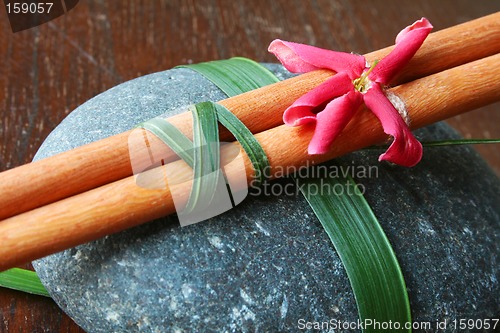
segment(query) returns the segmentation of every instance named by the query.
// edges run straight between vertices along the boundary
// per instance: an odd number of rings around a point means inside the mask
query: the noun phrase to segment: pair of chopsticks
[[[130,164],[129,149],[143,150],[142,142],[129,142],[130,131],[36,162],[0,174],[0,270],[78,245],[175,212],[170,189],[156,190],[142,188],[136,185]],[[390,90],[404,100],[414,128],[418,128],[500,100],[500,81],[495,76],[500,58],[500,13],[475,20],[431,34],[405,70],[393,83],[399,85]],[[283,111],[299,97],[335,74],[328,71],[316,71],[287,80],[219,102],[233,112],[253,132],[267,154],[272,167],[298,167],[311,163],[319,163],[387,139],[378,121],[371,113],[360,110],[336,141],[329,154],[309,156],[306,149],[312,135],[311,128],[281,126]],[[185,113],[168,119],[190,138],[192,122],[190,114]],[[182,170],[187,166],[169,150],[164,148],[166,162],[175,169]],[[386,48],[366,55],[368,62],[384,57],[393,48]],[[254,171],[249,159],[242,155],[248,180],[252,179]],[[240,176],[230,162],[225,168],[228,178]],[[190,181],[178,185],[188,198]],[[158,139],[152,139],[150,146],[165,147]],[[227,131],[221,131],[221,140],[231,140]]]

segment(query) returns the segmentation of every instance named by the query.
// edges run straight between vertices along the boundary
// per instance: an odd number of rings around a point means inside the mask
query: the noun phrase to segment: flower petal
[[[384,84],[388,84],[392,79],[411,59],[420,47],[432,29],[433,27],[426,18],[422,18],[404,29],[397,35],[395,48],[375,66],[369,77],[372,80]]]
[[[283,117],[284,123],[291,126],[296,126],[316,121],[316,114],[314,109],[326,103],[334,98],[345,94],[353,87],[352,83],[346,73],[338,73],[315,88],[302,96],[298,99],[289,107],[285,111]]]
[[[308,154],[322,154],[327,152],[334,141],[351,119],[354,114],[362,103],[362,94],[353,89],[341,97],[339,97],[328,103],[324,110],[317,114],[317,121],[313,136],[308,148]]]
[[[411,167],[417,164],[422,159],[423,149],[421,143],[414,137],[409,128],[399,113],[387,98],[378,84],[374,83],[370,89],[364,95],[364,100],[366,105],[377,117],[381,122],[385,133],[394,137],[394,140],[386,152],[379,157],[379,161],[386,160],[407,167]]]
[[[269,46],[268,51],[274,54],[280,61],[290,72],[301,73],[319,69],[329,69],[338,72],[346,72],[352,80],[360,76],[366,65],[366,61],[363,56],[349,53],[333,51],[302,44],[284,41],[276,39]]]

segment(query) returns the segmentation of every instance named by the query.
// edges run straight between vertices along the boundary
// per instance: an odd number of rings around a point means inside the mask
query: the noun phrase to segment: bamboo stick
[[[128,152],[130,148],[140,151],[140,146],[128,141],[130,132],[126,132],[75,149],[61,154],[7,171],[0,174],[0,219],[4,219],[126,177],[132,174]],[[443,30],[431,34],[404,71],[395,79],[394,83],[403,83],[500,52],[500,12]],[[281,125],[283,111],[300,96],[330,77],[334,73],[327,71],[315,71],[245,94],[219,102],[234,112],[254,134]],[[191,129],[191,115],[186,113],[174,117],[169,120],[189,137]],[[367,60],[371,61],[381,58],[391,51],[392,46],[366,55]],[[226,130],[221,130],[221,139],[226,141],[232,139]],[[164,147],[160,141],[153,137],[151,145]],[[259,106],[259,113],[254,112],[254,104],[263,101]],[[171,151],[167,161],[177,158]]]
[[[134,177],[129,177],[101,187],[4,220],[0,222],[0,271],[21,263],[48,255],[146,222],[175,212],[170,189],[157,190],[145,189],[136,185]],[[391,91],[403,99],[411,119],[413,128],[421,127],[496,101],[500,101],[500,80],[496,79],[497,72],[490,69],[496,67],[500,60],[500,53],[492,56],[438,73],[391,89]],[[387,136],[383,131],[378,120],[367,110],[361,109],[338,138],[329,153],[322,155],[308,155],[307,147],[312,135],[312,127],[289,127],[283,125],[260,133],[255,136],[268,155],[272,168],[284,169],[319,163],[361,148],[386,140]],[[247,157],[241,153],[245,165],[247,180],[252,180],[254,171]],[[240,177],[238,168],[232,167],[232,162],[226,166],[228,178]],[[190,188],[190,181],[173,186],[180,186],[186,199]],[[184,162],[177,160],[167,166],[179,170],[185,167]]]

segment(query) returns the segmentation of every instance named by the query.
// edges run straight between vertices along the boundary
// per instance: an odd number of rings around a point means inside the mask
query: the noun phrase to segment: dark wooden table
[[[266,1],[232,0],[190,1],[88,0],[80,3],[66,15],[38,27],[12,34],[7,18],[5,8],[1,6],[0,15],[0,172],[29,162],[45,138],[69,112],[92,97],[122,82],[147,74],[168,69],[176,65],[239,56],[270,62],[277,61],[267,51],[268,43],[276,38],[312,44],[326,48],[363,53],[391,45],[400,29],[423,16],[427,17],[437,30],[495,12],[500,9],[500,2],[483,0],[469,1],[381,1],[311,1],[289,0]],[[84,332],[49,299],[0,288],[0,332]],[[466,137],[500,138],[500,113],[498,103],[448,121]],[[476,147],[499,175],[500,173],[500,148],[496,145]]]

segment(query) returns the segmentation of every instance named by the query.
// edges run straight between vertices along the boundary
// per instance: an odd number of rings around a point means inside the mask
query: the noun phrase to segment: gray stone
[[[55,301],[87,332],[296,332],[300,320],[322,322],[332,319],[351,322],[357,319],[356,305],[345,271],[326,234],[303,198],[295,195],[249,197],[237,208],[208,221],[181,228],[172,216],[35,261],[34,266]],[[498,180],[474,151],[469,147],[426,148],[423,161],[412,169],[377,162],[379,151],[363,151],[339,159],[345,170],[358,166],[375,168],[370,178],[358,174],[357,181],[367,189],[365,194],[393,246],[401,265],[409,292],[414,320],[432,322],[466,318],[492,318],[499,314],[499,232],[500,185]],[[220,100],[225,96],[204,78],[186,69],[175,69],[142,77],[117,86],[92,99],[72,112],[47,139],[37,155],[38,159],[129,129],[142,121],[184,105],[206,100]],[[445,125],[439,124],[416,132],[421,140],[456,137],[456,133]],[[285,74],[279,66],[272,66],[273,70]]]

